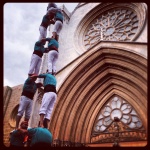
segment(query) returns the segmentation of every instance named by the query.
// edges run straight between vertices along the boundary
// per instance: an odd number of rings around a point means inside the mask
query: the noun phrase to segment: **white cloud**
[[[38,40],[39,36],[39,27],[41,23],[43,16],[46,12],[47,4],[49,3],[6,3],[3,8],[4,15],[4,31],[3,29],[4,35],[4,85],[13,86],[20,85],[18,84],[23,84],[27,76],[30,63],[31,56],[34,49],[34,45],[37,40]],[[72,12],[78,3],[64,3],[67,9],[68,7],[68,11]],[[58,7],[62,5],[63,3],[56,3]]]

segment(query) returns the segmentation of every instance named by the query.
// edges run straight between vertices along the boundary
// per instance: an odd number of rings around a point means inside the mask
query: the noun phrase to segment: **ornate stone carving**
[[[109,102],[103,107],[98,116],[94,124],[92,136],[91,141],[92,143],[107,142],[112,142],[112,140],[116,139],[120,141],[129,141],[142,140],[146,140],[146,132],[140,119],[138,115],[132,106],[127,102],[120,97],[116,95],[115,96],[111,98]]]
[[[101,41],[110,41],[113,43],[117,41],[124,42],[130,42],[138,40],[139,37],[140,39],[140,34],[144,29],[146,21],[146,17],[147,9],[146,5],[143,3],[99,3],[99,5],[98,5],[87,14],[86,15],[79,24],[76,30],[75,35],[75,42],[76,46],[80,51],[77,50],[78,53],[81,54],[95,45]]]
[[[120,8],[116,9],[113,9],[105,12],[100,15],[91,23],[86,32],[84,39],[85,46],[88,48],[90,47],[98,41],[100,40],[115,41],[131,41],[136,33],[139,27],[139,19],[136,13],[130,9],[124,8]]]

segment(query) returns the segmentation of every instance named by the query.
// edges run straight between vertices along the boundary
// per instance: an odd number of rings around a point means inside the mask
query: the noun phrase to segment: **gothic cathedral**
[[[50,130],[53,136],[53,146],[65,146],[108,147],[116,146],[125,147],[143,147],[147,145],[148,130],[147,101],[147,42],[147,5],[144,3],[79,3],[71,14],[64,5],[62,7],[64,15],[64,24],[59,39],[59,59],[57,63],[58,73],[57,71],[56,77],[58,82],[57,89],[57,93],[58,97],[56,101],[50,122]],[[4,133],[3,140],[5,146],[9,146],[9,133],[15,126],[15,119],[19,104],[19,100],[23,84],[14,87],[4,86],[3,126]],[[43,95],[43,89],[39,88],[35,94],[32,114],[28,126],[33,127],[38,125],[39,117],[38,113]],[[42,73],[46,72],[47,68],[46,63],[48,55],[44,54],[40,71]]]

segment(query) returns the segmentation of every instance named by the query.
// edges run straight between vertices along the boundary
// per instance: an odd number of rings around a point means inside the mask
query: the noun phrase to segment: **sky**
[[[37,40],[38,42],[39,34],[39,27],[41,23],[43,16],[45,15],[48,3],[6,3],[3,7],[3,38],[4,40],[3,45],[3,50],[4,54],[3,58],[3,86],[9,86],[11,87],[19,85],[24,83],[28,76],[28,72],[30,64],[31,57],[34,49],[34,45]],[[72,12],[77,5],[79,3],[56,3],[58,7],[64,4],[66,8],[67,8],[69,12]]]

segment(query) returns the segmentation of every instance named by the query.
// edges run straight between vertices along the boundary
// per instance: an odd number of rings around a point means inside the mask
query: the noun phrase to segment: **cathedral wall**
[[[3,93],[3,116],[4,116],[9,102],[12,90],[9,86],[6,86],[2,89],[4,90]]]
[[[142,42],[147,43],[148,42],[148,38],[147,35],[148,37],[147,32],[148,34],[147,30],[148,31],[147,27],[147,23],[148,23],[146,18],[145,24],[142,31],[140,35],[137,39],[136,42]]]
[[[91,131],[93,125],[93,121],[98,112],[94,113],[95,109],[99,110],[109,97],[114,93],[121,96],[128,100],[135,108],[142,117],[145,128],[147,128],[146,112],[147,108],[146,90],[146,84],[145,84],[147,76],[146,73],[146,59],[129,51],[135,47],[135,44],[133,43],[128,44],[128,49],[124,44],[126,43],[120,43],[120,48],[116,48],[119,44],[116,42],[113,43],[113,48],[109,42],[101,42],[88,51],[86,52],[73,62],[75,64],[70,64],[68,67],[70,66],[71,70],[65,82],[61,86],[58,92],[58,97],[57,104],[54,109],[52,117],[51,130],[54,135],[54,139],[59,138],[66,141],[69,140],[77,142],[89,143],[90,139]],[[116,71],[113,66],[117,60],[113,52],[115,52],[117,57],[118,55],[124,60],[118,62],[118,66]],[[104,70],[102,66],[107,67],[103,64],[108,64],[112,64],[108,67],[108,71]],[[140,83],[136,79],[139,72],[141,74]],[[111,75],[111,80],[106,80],[103,78],[107,78],[107,73]],[[145,45],[140,45],[136,47],[141,47],[142,50]],[[145,108],[140,107],[143,102],[144,102]],[[135,84],[130,85],[133,80],[135,80]],[[144,96],[140,94],[144,90]],[[119,65],[123,67],[123,68],[118,69]],[[85,142],[86,133],[88,138]],[[97,63],[96,57],[100,59]],[[101,56],[105,60],[101,60]],[[119,73],[121,69],[123,73]],[[145,81],[142,86],[142,81]],[[61,76],[64,74],[60,72]],[[108,57],[104,54],[107,53]],[[132,73],[127,71],[131,70]],[[130,68],[131,65],[135,65]],[[65,74],[67,68],[65,68]],[[97,68],[97,71],[93,71]],[[131,78],[131,74],[134,76]],[[102,103],[102,97],[104,101]],[[78,63],[75,65],[76,61]],[[127,67],[129,69],[124,69]],[[87,75],[89,71],[89,76]],[[106,91],[103,89],[105,87]],[[111,88],[116,90],[111,90]],[[141,70],[145,70],[144,72]],[[93,80],[90,79],[93,78]],[[123,79],[126,78],[126,80]],[[109,81],[107,82],[103,81]]]
[[[146,18],[145,23],[142,30],[140,35],[139,36],[136,40],[138,42],[143,42],[147,43],[148,41],[147,32],[148,34],[147,30],[148,32],[147,26],[148,22],[146,21],[148,21]],[[144,3],[143,4],[146,10],[147,11],[147,5],[148,4]],[[146,16],[147,18],[147,12],[146,13],[145,11]],[[141,7],[141,9],[142,9],[142,8]]]
[[[85,27],[83,26],[87,26],[88,22],[91,22],[89,20],[97,14],[97,11],[92,9],[95,8],[98,10],[97,7],[100,3],[88,3],[81,6],[78,6],[72,14],[70,19],[68,23],[66,25],[64,22],[63,28],[60,34],[60,40],[59,45],[60,43],[59,52],[59,58],[57,62],[57,70],[59,71],[69,63],[71,62],[78,57],[85,51],[85,47],[83,45],[83,36],[82,38],[83,33],[80,37],[80,32],[84,32],[83,31]],[[144,20],[144,15],[138,14],[143,20],[139,20],[142,22],[146,21],[145,22],[140,32],[134,41],[134,42],[143,43],[147,43],[147,21]],[[135,6],[133,7],[138,7],[139,10],[135,10],[135,11],[139,11],[140,10],[146,13],[147,9],[147,5],[145,3],[141,5],[135,4],[134,4]],[[93,15],[87,20],[86,18],[90,15],[87,14],[91,11],[92,11]],[[78,31],[78,28],[80,28],[80,31]],[[78,34],[75,32],[79,32],[79,34]],[[110,43],[112,42],[110,41],[109,41]]]
[[[83,6],[85,7],[81,7],[77,8],[71,16],[70,20],[68,24],[63,24],[63,28],[60,34],[59,45],[60,43],[59,52],[59,58],[57,62],[57,69],[58,71],[64,67],[69,63],[79,56],[78,52],[75,50],[77,50],[74,42],[75,39],[74,35],[77,27],[80,22],[86,15],[89,11],[99,4],[100,3],[89,3],[85,5]]]
[[[9,103],[8,104],[7,108],[3,121],[3,132],[4,130],[3,134],[4,134],[3,138],[3,142],[5,145],[6,146],[10,145],[9,144],[9,133],[14,129],[15,125],[16,110],[14,110],[18,108],[17,106],[19,103],[22,90],[22,86],[24,85],[19,85],[14,87],[13,86],[12,91]]]
[[[67,80],[67,79],[73,70],[77,67],[79,66],[77,65],[81,63],[80,62],[87,57],[88,53],[92,53],[93,51],[94,50],[100,48],[114,48],[123,49],[128,51],[132,51],[132,52],[134,51],[139,54],[143,57],[147,59],[147,45],[143,43],[134,42],[132,43],[126,42],[128,43],[122,42],[110,42],[102,41],[96,45],[93,50],[90,50],[81,55],[72,62],[69,64],[64,68],[58,72],[56,76],[57,80],[57,90],[59,90],[59,89],[62,85],[65,80]]]

